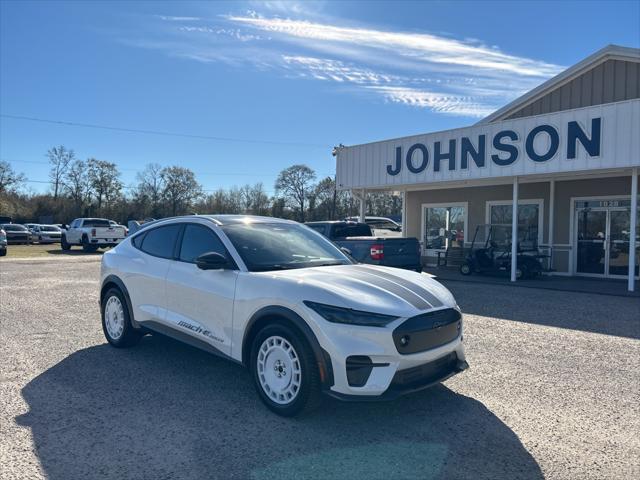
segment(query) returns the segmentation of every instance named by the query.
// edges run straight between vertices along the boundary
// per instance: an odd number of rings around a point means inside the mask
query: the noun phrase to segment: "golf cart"
[[[479,225],[476,229],[470,249],[465,261],[460,267],[460,274],[469,275],[473,273],[494,274],[509,273],[511,269],[511,227],[504,225]],[[537,246],[537,229],[532,228],[519,231],[516,273],[516,279],[527,278],[533,278],[541,274],[543,269],[540,259],[546,257],[539,254]]]

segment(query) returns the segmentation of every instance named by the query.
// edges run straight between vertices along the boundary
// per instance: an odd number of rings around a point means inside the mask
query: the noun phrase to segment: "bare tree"
[[[109,210],[121,195],[123,184],[120,180],[120,174],[115,163],[91,158],[87,162],[87,172],[90,185],[97,202],[97,208],[98,214],[102,214],[103,204]]]
[[[316,177],[315,171],[305,165],[293,165],[280,172],[275,183],[275,187],[277,194],[284,196],[285,201],[292,208],[298,210],[298,218],[300,222],[305,222],[305,207],[308,197],[312,190],[314,181]]]
[[[160,174],[164,184],[163,189],[163,197],[169,206],[173,217],[179,213],[186,213],[186,211],[198,198],[202,196],[202,188],[197,181],[193,172],[189,169],[177,166],[163,168]]]
[[[338,196],[334,179],[330,177],[326,177],[319,182],[316,187],[314,193],[316,201],[316,215],[319,220],[332,220],[336,219]]]
[[[17,173],[8,162],[4,161],[0,161],[0,194],[2,194],[15,191],[20,185],[26,181],[26,177],[21,173]]]
[[[53,185],[54,193],[54,201],[57,201],[60,188],[62,185],[64,177],[71,162],[76,158],[73,150],[67,149],[61,145],[60,146],[49,149],[47,153],[51,167],[49,175],[51,181]]]
[[[267,215],[269,211],[270,203],[269,197],[264,189],[264,186],[262,182],[258,182],[251,189],[251,203],[252,213],[256,215]]]
[[[82,215],[83,210],[90,198],[91,190],[91,186],[88,175],[86,162],[80,160],[76,160],[70,164],[62,181],[64,190],[68,196],[73,202],[76,215]]]
[[[135,195],[136,198],[144,207],[149,206],[149,214],[153,217],[158,217],[161,213],[161,207],[164,185],[164,181],[162,175],[162,166],[156,163],[151,163],[145,166],[143,171],[137,174],[138,183]]]

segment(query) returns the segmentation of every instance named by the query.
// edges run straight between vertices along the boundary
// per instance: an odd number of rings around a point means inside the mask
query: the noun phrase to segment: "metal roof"
[[[569,68],[522,96],[516,99],[478,122],[476,125],[488,124],[497,121],[503,120],[509,115],[531,103],[553,90],[581,75],[581,74],[607,60],[612,59],[640,62],[640,49],[620,46],[616,45],[608,45]]]

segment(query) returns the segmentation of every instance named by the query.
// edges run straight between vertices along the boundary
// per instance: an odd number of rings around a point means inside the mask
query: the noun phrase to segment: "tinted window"
[[[146,234],[144,233],[141,234],[136,236],[132,239],[132,242],[135,247],[140,249],[144,238]]]
[[[324,234],[326,229],[325,225],[311,224],[308,225],[308,227],[318,232],[319,233]]]
[[[288,223],[248,223],[223,226],[223,230],[250,271],[261,271],[278,270],[319,266],[347,264],[352,262],[333,244],[323,237],[298,224]]]
[[[24,232],[29,230],[25,227],[21,225],[13,224],[5,224],[3,227],[5,231],[11,231]]]
[[[83,223],[84,228],[85,227],[108,227],[110,226],[110,222],[108,220],[104,219],[85,219]]]
[[[179,258],[181,261],[194,263],[196,258],[205,253],[214,252],[219,253],[226,256],[226,249],[216,234],[210,229],[200,225],[190,224],[186,226],[182,241]]]
[[[333,236],[336,238],[357,237],[360,236],[372,236],[371,228],[365,224],[347,224],[343,225],[336,225],[335,227]]]
[[[51,232],[57,232],[61,230],[57,227],[53,226],[42,226],[38,228],[42,231]]]
[[[173,254],[177,237],[182,225],[178,224],[175,224],[156,228],[147,232],[142,243],[141,249],[148,254],[163,258],[173,258]]]

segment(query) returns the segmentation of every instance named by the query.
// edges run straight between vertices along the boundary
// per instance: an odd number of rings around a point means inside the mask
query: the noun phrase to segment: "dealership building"
[[[370,192],[397,192],[403,196],[402,230],[404,235],[420,238],[424,265],[442,264],[444,258],[456,258],[456,252],[467,252],[477,231],[484,244],[489,227],[498,241],[498,232],[508,232],[504,243],[513,255],[517,248],[542,252],[546,268],[555,275],[626,279],[629,290],[633,290],[639,273],[640,241],[638,202],[638,176],[640,165],[640,49],[607,46],[470,127],[337,148],[336,180],[338,188],[350,190],[361,200]],[[512,262],[511,279],[516,280],[516,264]]]

